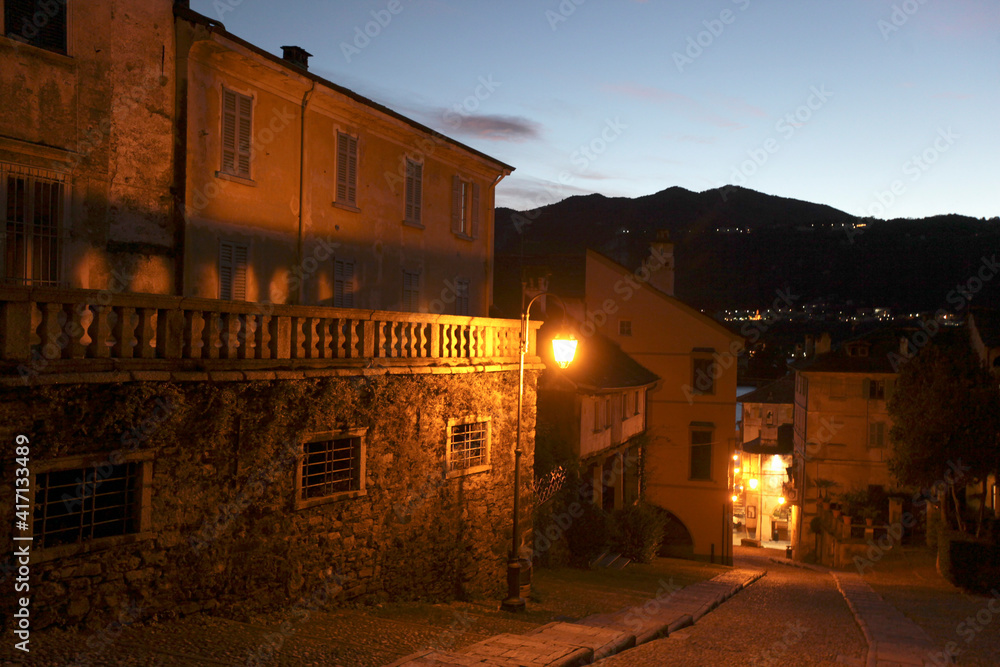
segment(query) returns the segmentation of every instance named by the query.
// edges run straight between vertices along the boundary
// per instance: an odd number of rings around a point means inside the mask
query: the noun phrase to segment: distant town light
[[[784,496],[780,496],[778,500],[779,505],[781,505],[785,504],[786,500]]]
[[[734,467],[734,473],[738,473],[740,472],[740,468],[736,467],[735,469]]]
[[[737,495],[733,495],[732,498],[732,500],[734,503],[738,501],[738,497]]]

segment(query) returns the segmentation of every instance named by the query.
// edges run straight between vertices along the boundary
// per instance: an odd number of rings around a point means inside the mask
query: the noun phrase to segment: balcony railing
[[[106,291],[16,287],[0,287],[0,357],[9,363],[66,360],[148,360],[183,361],[185,366],[228,365],[214,360],[231,360],[240,366],[272,367],[291,363],[324,366],[371,360],[397,360],[414,364],[504,362],[517,360],[520,321],[499,319],[353,309],[249,303],[142,294],[113,294]],[[535,355],[535,332],[539,323],[534,323],[529,332],[529,355]]]

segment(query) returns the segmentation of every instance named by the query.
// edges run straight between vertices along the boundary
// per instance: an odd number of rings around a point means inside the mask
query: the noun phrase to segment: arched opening
[[[683,558],[690,559],[694,557],[693,539],[689,531],[682,521],[674,514],[668,510],[660,509],[666,519],[663,534],[663,542],[657,555],[662,557]]]

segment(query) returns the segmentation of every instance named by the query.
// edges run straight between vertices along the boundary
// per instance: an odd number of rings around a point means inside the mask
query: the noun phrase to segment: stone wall
[[[325,585],[333,604],[356,598],[437,599],[502,595],[510,520],[517,372],[505,370],[493,372],[335,377],[264,382],[91,384],[0,391],[0,421],[4,443],[23,433],[31,439],[31,467],[44,468],[53,459],[89,454],[112,461],[133,456],[151,457],[148,527],[139,535],[105,539],[104,547],[84,552],[85,543],[33,550],[31,569],[32,627],[83,625],[96,628],[121,617],[166,616],[213,609],[222,614],[289,604]],[[366,494],[299,510],[295,506],[296,460],[304,433],[366,427]],[[491,470],[450,479],[443,478],[448,419],[471,416],[491,420]],[[532,470],[535,373],[526,376],[524,472]],[[5,492],[0,500],[0,521],[13,525],[13,495]],[[4,461],[2,485],[14,489],[13,467]],[[13,553],[5,537],[4,552]],[[9,595],[0,604],[13,605]]]

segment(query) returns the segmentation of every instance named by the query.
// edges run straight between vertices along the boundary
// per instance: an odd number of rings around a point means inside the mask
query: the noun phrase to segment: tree
[[[899,482],[937,490],[947,487],[953,500],[958,528],[965,529],[955,488],[978,480],[984,484],[989,474],[1000,470],[1000,395],[995,384],[968,345],[950,345],[934,341],[902,367],[893,396],[889,399],[888,410],[895,422],[890,434],[893,441],[893,450],[888,462],[890,470]],[[985,503],[980,503],[979,532]]]

